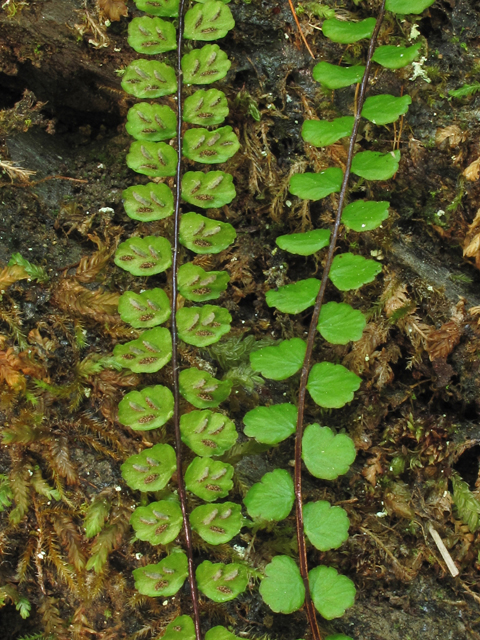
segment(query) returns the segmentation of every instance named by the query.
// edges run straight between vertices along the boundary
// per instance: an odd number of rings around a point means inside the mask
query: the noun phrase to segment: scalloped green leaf
[[[120,296],[118,304],[118,311],[123,321],[135,328],[149,328],[157,326],[167,321],[171,315],[170,301],[166,293],[162,289],[157,288],[144,291],[138,294],[132,291],[126,291]]]
[[[369,231],[378,228],[381,224],[388,216],[388,210],[391,204],[386,201],[378,201],[380,202],[359,200],[346,206],[342,214],[342,222],[349,228],[357,232]]]
[[[351,136],[353,130],[354,116],[344,116],[331,121],[321,120],[305,120],[302,127],[302,137],[306,142],[311,144],[316,147],[323,147],[331,145],[335,143],[343,137]]]
[[[334,90],[347,87],[353,84],[361,82],[365,71],[365,67],[361,65],[357,65],[348,67],[342,67],[338,65],[334,65],[324,61],[322,61],[313,68],[312,74],[314,79],[327,89]]]
[[[162,635],[162,640],[196,640],[195,627],[192,618],[186,615],[176,617],[167,627],[163,636]]]
[[[169,444],[157,444],[150,448],[143,450],[141,453],[130,456],[121,466],[122,477],[131,489],[138,490],[145,492],[153,492],[162,490],[168,483],[176,469],[176,456],[175,451]]]
[[[357,22],[351,22],[335,18],[331,18],[324,21],[322,26],[322,30],[325,36],[331,40],[343,44],[350,44],[366,38],[370,39],[375,28],[376,22],[375,18],[370,18]]]
[[[183,397],[191,404],[198,409],[215,408],[229,396],[233,383],[228,380],[219,381],[207,372],[194,368],[190,368],[180,372],[179,376],[180,392]]]
[[[386,45],[377,47],[373,55],[372,60],[384,67],[390,69],[397,69],[405,67],[416,59],[422,46],[422,42],[409,47]]]
[[[352,606],[354,603],[356,591],[354,584],[348,577],[338,574],[337,570],[332,567],[319,566],[309,571],[309,583],[311,596],[316,609],[325,619],[330,620],[344,615],[346,609]]]
[[[316,549],[322,551],[326,551],[339,548],[348,538],[348,531],[350,523],[346,511],[342,508],[338,506],[331,506],[329,502],[321,500],[305,504],[303,508],[305,534]]]
[[[145,185],[135,185],[124,190],[122,194],[124,207],[127,214],[130,218],[144,222],[159,220],[163,219],[172,215],[174,210],[174,205],[173,194],[170,188],[164,183],[158,184],[151,182]]]
[[[182,441],[197,455],[207,457],[216,456],[220,456],[228,450],[236,443],[238,436],[235,426],[235,423],[223,414],[206,410],[204,411],[193,411],[187,414],[182,415],[180,421],[180,428]]]
[[[368,120],[377,125],[384,125],[394,122],[407,112],[412,100],[409,95],[397,97],[387,94],[367,97],[362,110],[361,115]]]
[[[353,309],[349,304],[332,301],[322,306],[318,323],[317,328],[323,338],[332,344],[346,344],[351,341],[359,341],[366,325],[365,317],[361,311]]]
[[[305,355],[306,349],[306,345],[304,341],[299,338],[292,339],[283,341],[277,346],[266,347],[250,353],[250,363],[254,371],[260,371],[265,378],[279,381],[287,379],[296,373],[301,369]]]
[[[236,25],[230,9],[225,3],[220,0],[208,0],[202,4],[197,4],[188,10],[185,15],[184,37],[188,39],[202,41],[210,41],[217,40],[226,36],[228,32]]]
[[[205,640],[239,640],[238,636],[232,633],[222,626],[217,626],[212,628],[207,632],[205,636]]]
[[[221,337],[230,331],[231,327],[232,316],[225,308],[215,305],[207,305],[200,307],[183,307],[177,311],[177,324],[179,336],[185,343],[200,347],[206,347],[219,341]]]
[[[229,113],[229,109],[227,99],[223,92],[213,88],[208,90],[198,90],[192,95],[185,99],[183,111],[183,120],[191,124],[207,126],[219,125],[224,122]]]
[[[194,84],[201,85],[213,83],[225,77],[231,65],[227,55],[217,44],[213,45],[206,45],[200,49],[195,49],[182,57],[181,65],[184,76],[184,82],[187,84]]]
[[[435,0],[387,0],[386,5],[386,10],[401,14],[418,14],[422,13],[425,9],[434,4]]]
[[[180,266],[178,273],[178,285],[181,295],[188,300],[196,302],[203,302],[218,298],[227,289],[230,278],[229,274],[225,271],[213,271],[207,272],[201,267],[192,263],[187,263]]]
[[[397,150],[385,153],[370,151],[366,151],[358,153],[354,156],[352,163],[352,172],[359,176],[369,180],[388,180],[393,177],[398,170],[400,158],[400,151]]]
[[[145,54],[154,55],[170,51],[175,50],[177,45],[176,40],[176,31],[174,25],[170,22],[163,20],[159,17],[153,17],[143,16],[133,18],[129,24],[128,29],[128,43],[136,52]]]
[[[177,151],[167,143],[160,142],[136,141],[131,144],[126,160],[128,167],[138,173],[152,177],[166,177],[175,175],[178,158]]]
[[[207,502],[212,502],[227,496],[229,492],[233,487],[233,479],[234,467],[230,464],[208,458],[196,457],[190,464],[187,469],[185,475],[185,485],[188,490]]]
[[[215,602],[220,603],[226,602],[234,599],[245,590],[248,584],[248,572],[246,567],[237,563],[226,564],[220,563],[213,563],[207,560],[199,565],[196,570],[196,578],[199,590],[206,596]]]
[[[182,179],[182,197],[184,201],[202,208],[218,208],[230,203],[235,198],[236,194],[232,175],[223,171],[195,172],[191,171],[185,173]]]
[[[169,362],[172,356],[172,343],[170,331],[166,328],[156,327],[142,333],[138,339],[122,344],[117,344],[114,349],[113,354],[116,362],[123,367],[127,368],[136,373],[154,373],[158,371]]]
[[[182,215],[180,223],[180,228],[179,241],[184,246],[198,254],[216,254],[221,252],[233,243],[236,237],[236,232],[232,224],[210,219],[200,214],[191,212]]]
[[[276,291],[271,290],[266,293],[266,302],[269,307],[274,307],[283,313],[297,314],[314,305],[320,289],[321,281],[313,277],[305,280],[301,280],[295,283],[282,286]]]
[[[136,276],[146,276],[155,275],[164,271],[170,267],[172,263],[172,250],[170,242],[165,238],[157,236],[147,236],[143,238],[137,237],[129,238],[118,246],[114,259],[116,265]]]
[[[221,163],[225,162],[233,156],[239,150],[240,146],[238,139],[231,126],[225,126],[212,131],[202,128],[190,129],[186,131],[183,141],[183,155],[189,159],[200,163],[209,164]],[[221,0],[217,1],[224,6]]]
[[[327,229],[317,229],[312,231],[283,235],[276,238],[276,243],[280,248],[293,254],[305,256],[312,255],[329,245],[331,231]]]
[[[192,529],[198,533],[203,540],[210,544],[215,545],[227,543],[240,532],[243,522],[243,518],[240,505],[232,502],[225,502],[225,503],[213,505],[209,504],[196,507],[190,514],[190,521]]]
[[[243,419],[245,426],[244,433],[249,437],[253,437],[258,442],[270,445],[275,445],[285,440],[295,432],[298,412],[296,407],[291,404],[285,403],[283,404],[273,405],[266,407],[258,407],[246,413]]]
[[[127,116],[126,131],[137,140],[160,141],[170,139],[176,135],[177,119],[175,112],[169,107],[165,105],[153,104],[143,102],[135,105],[129,109]]]
[[[188,574],[188,563],[186,554],[180,551],[174,551],[173,553],[162,560],[158,563],[149,565],[136,569],[132,572],[135,580],[135,587],[141,594],[152,597],[162,596],[167,597],[175,595],[182,586]]]
[[[291,177],[289,189],[290,193],[303,199],[307,199],[316,201],[324,198],[332,193],[340,192],[343,179],[343,173],[341,169],[336,167],[332,167],[318,173],[313,173],[309,172],[302,174],[296,174]]]
[[[356,455],[355,447],[351,438],[344,434],[334,434],[332,430],[328,427],[321,427],[317,424],[313,424],[306,427],[302,440],[302,457],[309,472],[315,477],[325,480],[334,480],[340,475],[345,474],[355,459]]]
[[[121,424],[128,426],[134,430],[149,430],[161,427],[173,416],[174,401],[172,392],[165,386],[158,385],[145,388],[140,391],[134,390],[125,395],[119,404],[118,409],[118,419]]]
[[[349,253],[339,254],[333,260],[329,275],[332,282],[339,290],[346,291],[358,288],[365,284],[372,282],[375,278],[382,270],[382,265],[373,260],[370,260],[358,255]]]
[[[266,576],[260,584],[259,591],[265,603],[276,613],[290,614],[299,609],[303,606],[305,598],[305,587],[298,567],[294,560],[287,556],[275,556],[272,561],[265,568],[265,572]]]
[[[326,408],[340,408],[353,400],[354,392],[359,389],[361,382],[361,378],[341,365],[337,365],[327,362],[322,362],[314,365],[311,370],[308,379],[307,388],[312,398],[317,405]]]
[[[141,59],[134,61],[128,65],[122,78],[121,87],[128,93],[139,99],[153,99],[173,94],[177,91],[177,80],[175,70],[170,66],[164,63],[153,60],[147,60]]]
[[[152,15],[164,17],[177,17],[179,12],[179,0],[134,0],[138,9]]]
[[[183,518],[181,508],[177,501],[163,500],[162,501],[154,502],[144,507],[137,507],[130,518],[130,523],[135,531],[136,537],[141,540],[150,542],[153,545],[165,545],[174,541],[181,531],[183,524]]]
[[[275,469],[274,471],[264,474],[260,481],[252,486],[243,500],[249,515],[253,520],[276,521],[281,521],[288,517],[293,505],[295,498],[294,486],[293,481],[288,471],[281,469]]]

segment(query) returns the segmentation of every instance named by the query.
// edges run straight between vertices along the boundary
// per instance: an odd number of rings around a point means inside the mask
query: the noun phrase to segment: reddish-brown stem
[[[302,40],[309,53],[313,60],[315,57],[304,35],[293,4],[292,0],[288,0],[291,12],[299,32]]]
[[[172,294],[172,307],[171,322],[172,344],[173,389],[174,401],[174,424],[176,451],[178,492],[181,506],[188,564],[188,576],[191,593],[196,640],[201,640],[201,630],[198,592],[195,577],[191,532],[186,503],[186,496],[182,465],[182,444],[180,430],[180,416],[179,405],[180,399],[179,386],[178,333],[176,319],[178,292],[179,233],[181,213],[182,143],[182,126],[183,104],[182,100],[183,76],[181,65],[181,60],[183,40],[185,0],[180,0],[178,27],[177,62],[177,79],[178,83],[177,94],[177,143],[178,159],[176,173],[174,224]]]
[[[357,101],[353,128],[349,144],[348,155],[339,200],[337,211],[321,282],[319,293],[316,300],[308,333],[306,352],[301,372],[301,377],[298,400],[298,415],[296,428],[295,451],[295,493],[296,525],[300,571],[305,587],[306,595],[305,602],[307,616],[314,640],[322,640],[313,603],[310,596],[308,578],[308,564],[304,531],[302,489],[302,470],[301,463],[303,427],[305,407],[306,389],[317,325],[322,305],[336,246],[352,163],[356,138],[360,121],[361,113],[365,99],[376,39],[384,17],[385,7],[385,0],[383,0],[375,28],[370,41],[364,75],[361,83]]]

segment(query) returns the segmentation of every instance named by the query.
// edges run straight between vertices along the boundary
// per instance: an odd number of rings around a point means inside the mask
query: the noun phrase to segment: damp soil
[[[123,126],[132,101],[120,88],[121,72],[134,57],[126,42],[128,21],[137,11],[129,1],[129,15],[109,24],[91,0],[8,1],[0,13],[0,159],[35,173],[29,176],[0,174],[0,276],[3,288],[0,304],[0,422],[5,442],[0,451],[0,473],[10,478],[14,502],[0,513],[0,588],[5,600],[0,617],[3,638],[154,640],[177,614],[191,611],[188,589],[166,599],[141,598],[133,587],[132,570],[159,557],[159,551],[133,537],[128,517],[140,498],[125,485],[119,468],[127,456],[158,442],[172,442],[172,431],[135,433],[119,424],[115,412],[123,393],[139,385],[170,382],[170,370],[143,376],[108,368],[112,348],[136,335],[117,315],[116,303],[123,290],[143,286],[113,265],[114,248],[131,234],[171,234],[171,221],[135,225],[122,210],[122,190],[145,180],[125,167],[130,141]],[[479,489],[480,335],[475,308],[480,305],[479,253],[462,254],[476,237],[474,221],[480,201],[480,181],[463,174],[480,155],[480,93],[454,100],[448,91],[480,81],[480,10],[475,0],[439,0],[419,18],[387,19],[381,42],[406,43],[415,32],[425,46],[421,65],[396,72],[375,73],[370,92],[412,95],[412,106],[399,126],[361,128],[358,145],[385,152],[399,146],[403,157],[396,177],[387,183],[353,182],[352,195],[391,201],[391,217],[379,229],[362,235],[342,229],[339,246],[383,263],[383,275],[357,292],[327,292],[331,299],[343,299],[366,313],[370,323],[361,341],[344,347],[318,344],[315,357],[343,363],[364,378],[355,400],[340,411],[328,412],[308,403],[306,418],[351,434],[359,454],[349,473],[336,482],[320,482],[305,474],[305,499],[324,498],[347,509],[351,522],[350,537],[340,549],[323,553],[310,551],[309,564],[331,564],[355,581],[358,598],[342,619],[320,622],[322,633],[345,633],[356,640],[478,640],[480,636],[480,543],[452,502],[452,474],[466,481],[472,493]],[[310,78],[314,62],[301,42],[287,2],[232,0],[236,29],[222,44],[233,64],[222,86],[230,104],[230,119],[243,148],[224,168],[234,175],[238,198],[212,215],[232,223],[237,231],[237,243],[222,254],[197,261],[205,268],[227,268],[231,277],[229,293],[221,301],[234,316],[232,336],[208,351],[181,347],[182,366],[199,366],[235,380],[234,391],[224,408],[236,422],[241,437],[233,453],[238,460],[233,499],[241,499],[251,485],[275,467],[292,468],[292,441],[266,451],[250,447],[242,432],[242,415],[258,404],[296,400],[297,377],[279,384],[261,380],[247,367],[253,340],[272,341],[304,334],[310,315],[288,316],[266,307],[266,290],[321,273],[322,259],[291,257],[274,245],[279,234],[331,225],[337,196],[309,205],[287,194],[291,174],[344,164],[347,149],[341,143],[320,151],[304,144],[300,134],[303,120],[351,114],[355,97],[352,88],[326,93]],[[302,610],[288,617],[272,613],[253,588],[225,606],[202,601],[203,626],[229,625],[239,637],[290,640],[310,637]],[[261,570],[277,553],[296,554],[293,519],[255,533],[245,530],[228,545],[211,550],[195,538],[195,558],[226,561],[238,554]],[[317,60],[353,62],[363,56],[365,45],[344,49],[323,39],[315,3],[305,4],[300,24]],[[4,269],[14,253],[43,268],[47,279],[8,281]],[[86,539],[83,520],[91,504],[104,504],[101,533]],[[359,18],[374,14],[378,1],[368,0],[362,8],[349,1],[334,3],[341,16]],[[460,573],[452,578],[428,530],[437,529]],[[156,276],[147,284],[171,290],[168,277]],[[122,2],[102,2],[108,11]],[[31,603],[26,617],[21,598]],[[85,568],[94,557],[97,570]]]

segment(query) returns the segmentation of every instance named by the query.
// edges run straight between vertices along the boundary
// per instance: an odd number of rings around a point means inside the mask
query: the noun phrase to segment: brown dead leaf
[[[464,170],[463,174],[467,180],[471,181],[475,181],[479,179],[480,175],[480,157],[473,162]]]
[[[362,471],[362,474],[366,479],[372,486],[376,486],[377,482],[377,475],[382,475],[384,471],[383,470],[383,466],[381,460],[381,453],[376,453],[375,457],[370,458],[365,466]]]
[[[12,265],[6,267],[0,271],[0,291],[4,291],[6,289],[14,283],[20,280],[25,279],[29,277],[24,267],[17,265]]]
[[[451,125],[442,129],[438,129],[436,133],[435,142],[438,146],[447,139],[451,147],[456,147],[462,142],[466,141],[466,134],[456,125]]]
[[[464,242],[464,246],[463,253],[464,257],[470,257],[475,258],[475,267],[480,268],[480,210],[479,208],[473,221],[469,226]]]
[[[32,376],[43,379],[46,374],[44,368],[33,361],[32,355],[27,352],[16,353],[14,348],[10,347],[5,351],[0,351],[0,381],[4,381],[9,386],[17,390],[24,390],[26,387],[26,382],[23,374]]]
[[[128,15],[128,9],[123,0],[98,0],[98,4],[99,8],[104,15],[111,21],[120,21],[121,17]]]

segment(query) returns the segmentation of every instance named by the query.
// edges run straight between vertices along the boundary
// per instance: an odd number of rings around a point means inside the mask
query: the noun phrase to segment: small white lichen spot
[[[409,40],[415,40],[420,35],[420,31],[418,29],[418,24],[414,23],[411,28],[410,34],[409,38],[411,39]]]
[[[412,62],[413,72],[409,79],[412,81],[416,80],[418,77],[422,78],[425,82],[430,83],[432,81],[428,77],[426,71],[423,67],[423,64],[426,62],[427,58],[423,56],[418,62]]]

